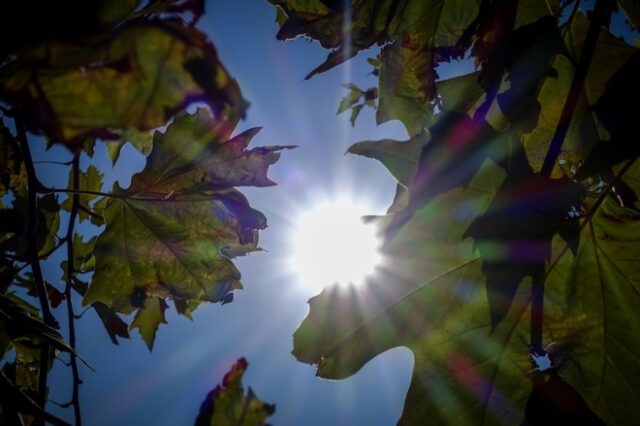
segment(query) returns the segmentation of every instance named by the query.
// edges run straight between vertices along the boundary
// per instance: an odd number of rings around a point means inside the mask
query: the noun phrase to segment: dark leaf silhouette
[[[514,31],[506,54],[505,67],[508,73],[509,89],[497,96],[497,100],[503,113],[511,123],[523,133],[529,133],[536,128],[541,109],[540,104],[536,97],[539,85],[548,77],[557,77],[557,72],[548,65],[554,56],[566,52],[564,42],[552,16],[546,16],[533,23],[522,27]]]
[[[639,4],[633,0],[618,0],[618,3],[626,15],[629,21],[635,30],[636,31],[640,31],[640,4]]]
[[[110,337],[113,344],[119,344],[118,337],[123,338],[129,338],[128,326],[113,309],[100,302],[96,302],[92,304],[92,306],[98,315]]]
[[[50,344],[53,348],[79,356],[76,351],[67,344],[56,330],[42,322],[43,321],[19,303],[23,303],[13,295],[0,295],[0,321],[3,327],[3,333],[11,340],[19,339],[25,337],[34,345]]]
[[[636,51],[611,78],[607,83],[604,92],[592,108],[605,128],[610,133],[610,139],[597,143],[586,157],[584,162],[576,173],[576,179],[583,179],[630,158],[636,158],[640,153],[640,144],[638,140],[637,122],[640,117],[640,107],[635,103],[626,101],[640,96],[640,83],[637,77],[640,73],[640,51]]]
[[[601,29],[586,79],[585,86],[580,97],[562,146],[562,151],[559,158],[574,167],[583,162],[587,154],[601,139],[605,138],[606,132],[595,118],[591,106],[604,94],[606,82],[617,72],[636,50],[605,29]],[[550,65],[558,76],[544,79],[537,92],[537,100],[541,106],[538,124],[530,133],[524,135],[524,144],[528,160],[533,170],[540,170],[559,121],[575,71],[575,66],[580,55],[589,23],[584,14],[578,12],[562,31],[568,55],[555,55]],[[560,168],[556,166],[553,177],[562,177]]]
[[[0,248],[1,250],[15,252],[17,259],[24,259],[28,245],[27,243],[30,238],[36,238],[38,253],[43,254],[50,252],[56,245],[56,234],[58,230],[60,222],[59,212],[60,207],[54,194],[48,194],[38,199],[37,231],[37,235],[32,237],[28,232],[27,199],[22,197],[17,197],[13,200],[13,204],[12,208],[0,209]]]
[[[492,326],[495,328],[508,312],[518,287],[525,277],[529,276],[534,281],[544,280],[545,264],[551,257],[551,240],[556,233],[562,237],[575,254],[579,244],[579,219],[583,213],[583,199],[585,192],[584,187],[567,179],[552,179],[532,173],[516,178],[508,176],[489,206],[486,213],[474,220],[465,233],[465,237],[472,237],[483,258],[482,270],[486,278],[486,287]]]
[[[409,202],[405,209],[397,213],[385,231],[386,238],[390,239],[409,220],[416,210],[422,207],[437,195],[458,186],[465,186],[487,158],[494,156],[501,150],[500,144],[504,143],[503,138],[485,120],[474,120],[464,113],[452,112],[446,112],[430,130],[431,140],[422,148],[416,172],[409,187]]]
[[[554,371],[542,373],[535,373],[540,379],[534,381],[535,385],[525,407],[525,418],[521,426],[539,426],[553,424],[596,426],[604,426],[605,424],[589,407],[582,397],[568,384],[561,379]]]
[[[28,395],[7,377],[4,372],[0,370],[0,388],[3,398],[0,404],[2,409],[0,413],[0,421],[4,424],[22,424],[21,412],[56,426],[69,426],[69,423],[45,411]]]

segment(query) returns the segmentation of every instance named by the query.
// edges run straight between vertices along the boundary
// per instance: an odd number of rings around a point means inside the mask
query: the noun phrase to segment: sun
[[[359,204],[345,197],[319,203],[302,212],[299,216],[294,228],[290,265],[303,285],[318,289],[331,284],[357,285],[363,282],[366,275],[371,274],[381,259],[379,251],[380,243],[374,226],[363,223],[362,216],[373,211],[366,206]]]

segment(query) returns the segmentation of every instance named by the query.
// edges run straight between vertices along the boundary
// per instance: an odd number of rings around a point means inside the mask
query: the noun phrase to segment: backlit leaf
[[[400,424],[418,424],[427,419],[433,424],[520,424],[531,388],[529,349],[530,281],[527,277],[514,292],[512,304],[502,321],[493,328],[486,295],[482,259],[477,256],[471,239],[464,238],[469,226],[487,210],[504,177],[502,169],[486,161],[464,190],[456,189],[440,194],[418,211],[384,248],[385,266],[362,285],[352,289],[328,288],[310,300],[310,313],[294,335],[294,354],[299,360],[317,365],[320,378],[340,379],[350,376],[376,355],[396,346],[406,346],[413,351],[415,359],[414,371]],[[637,398],[631,389],[640,372],[640,366],[633,354],[639,352],[637,333],[640,328],[640,315],[634,308],[640,298],[638,267],[640,263],[637,230],[638,213],[621,207],[612,198],[602,194],[600,199],[586,199],[587,213],[580,221],[580,241],[575,254],[560,236],[553,237],[550,259],[545,265],[545,342],[555,341],[557,349],[551,354],[559,376],[578,392],[594,412],[608,424],[624,424],[627,418],[639,416]],[[608,407],[626,407],[620,411]]]
[[[144,298],[144,305],[138,310],[134,320],[131,324],[130,329],[138,328],[143,339],[148,346],[149,350],[153,350],[153,345],[157,329],[161,323],[167,324],[164,313],[168,306],[164,299],[153,296]]]
[[[267,176],[267,167],[278,160],[281,147],[246,148],[258,129],[251,129],[228,140],[236,123],[215,120],[207,110],[199,109],[194,115],[184,114],[177,117],[164,133],[156,132],[154,146],[144,170],[132,178],[131,186],[127,190],[117,189],[117,198],[110,198],[103,212],[106,228],[95,245],[95,274],[83,301],[85,305],[99,301],[125,315],[138,310],[132,327],[139,327],[147,344],[151,349],[157,326],[161,323],[164,299],[174,300],[178,312],[187,314],[201,302],[225,302],[232,290],[241,288],[239,272],[226,255],[241,255],[257,249],[258,230],[266,228],[266,219],[261,213],[251,208],[243,195],[233,187],[240,185],[265,186],[274,184]]]

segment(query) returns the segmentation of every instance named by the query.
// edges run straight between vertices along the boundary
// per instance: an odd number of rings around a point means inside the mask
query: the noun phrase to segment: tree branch
[[[563,142],[568,130],[582,92],[588,71],[595,49],[601,26],[608,25],[612,12],[617,4],[612,0],[597,0],[595,6],[581,53],[568,95],[557,126],[546,156],[540,172],[543,175],[550,176],[560,154]]]
[[[74,260],[73,243],[74,229],[79,207],[79,195],[74,193],[72,200],[72,205],[65,239],[67,246],[67,282],[65,288],[65,296],[67,308],[69,343],[70,347],[75,351],[76,347],[75,324],[75,317],[72,299],[72,282],[74,274]],[[81,426],[81,419],[79,395],[79,386],[82,382],[79,375],[77,360],[74,354],[70,353],[70,363],[73,379],[72,396],[70,405],[74,408],[75,426]],[[72,162],[72,188],[77,191],[79,186],[79,154],[75,153]]]
[[[612,0],[597,0],[595,6],[574,76],[557,126],[540,172],[541,175],[550,176],[561,152],[562,145],[568,131],[585,83],[586,78],[595,49],[601,27],[608,24],[616,3]],[[544,279],[535,279],[532,284],[531,333],[531,347],[534,352],[542,354],[544,350],[543,340],[544,304]]]
[[[15,116],[15,121],[17,137],[27,174],[28,184],[27,241],[27,254],[33,275],[37,294],[42,312],[44,323],[54,328],[59,328],[59,324],[51,312],[47,293],[40,265],[37,246],[38,213],[37,208],[37,190],[42,185],[38,182],[29,147],[24,124],[19,116]],[[50,345],[44,344],[41,349],[39,370],[37,402],[43,410],[46,404],[48,370],[50,358]],[[42,419],[36,419],[34,425],[43,424]]]

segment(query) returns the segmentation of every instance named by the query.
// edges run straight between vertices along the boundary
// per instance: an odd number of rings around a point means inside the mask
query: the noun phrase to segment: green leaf
[[[364,105],[365,104],[360,104],[362,105],[357,105],[353,107],[352,106],[352,111],[349,119],[352,126],[353,128],[354,126],[358,116]]]
[[[350,146],[347,152],[352,154],[359,155],[379,160],[404,187],[408,188],[412,180],[416,173],[421,151],[430,138],[427,134],[421,133],[406,141],[400,141],[388,139],[377,141],[363,141]]]
[[[280,146],[245,149],[258,129],[252,129],[228,140],[235,123],[214,120],[208,110],[200,109],[194,115],[184,114],[178,116],[165,132],[155,134],[153,150],[143,171],[132,178],[131,186],[127,190],[117,189],[116,196],[108,201],[102,213],[107,227],[95,245],[95,274],[83,301],[84,305],[101,302],[121,313],[128,314],[138,309],[145,326],[140,329],[146,342],[151,348],[158,321],[158,309],[147,306],[147,299],[174,299],[177,311],[187,314],[203,301],[224,302],[232,290],[241,288],[239,272],[226,255],[241,255],[257,249],[258,230],[266,228],[266,219],[261,213],[251,208],[242,194],[233,188],[237,185],[265,186],[274,184],[267,176],[267,167],[279,159]],[[151,315],[156,321],[145,319]]]
[[[164,313],[168,306],[165,300],[158,297],[148,297],[144,299],[144,304],[138,311],[134,320],[130,325],[130,329],[138,328],[143,339],[151,352],[155,339],[156,331],[161,323],[167,323]]]
[[[338,108],[337,114],[340,114],[346,110],[351,109],[350,121],[352,126],[353,127],[360,112],[365,105],[372,108],[375,108],[375,100],[377,97],[377,90],[375,87],[367,89],[366,91],[361,90],[357,85],[352,83],[348,84],[343,84],[344,87],[350,90],[350,91],[341,101]],[[362,103],[358,102],[362,99]]]
[[[241,95],[238,86],[219,61],[214,47],[202,32],[175,19],[132,20],[121,24],[106,38],[91,38],[68,43],[52,41],[43,46],[39,45],[0,67],[0,90],[8,101],[19,100],[28,118],[27,123],[32,131],[46,133],[52,141],[64,143],[71,147],[81,147],[87,136],[114,139],[131,128],[143,131],[162,126],[178,109],[195,100],[204,100],[216,111],[230,108],[242,117],[248,105]],[[44,116],[38,111],[47,111]]]
[[[433,122],[433,110],[430,102],[436,99],[436,82],[438,75],[435,69],[438,59],[435,55],[435,48],[453,46],[478,13],[478,3],[474,1],[463,2],[456,0],[449,0],[440,2],[422,1],[411,1],[398,8],[398,13],[391,19],[388,30],[394,43],[382,49],[379,82],[380,99],[376,119],[378,124],[395,119],[399,120],[406,126],[409,136],[414,136]]]
[[[275,405],[263,402],[257,398],[250,387],[246,393],[242,385],[241,381],[248,364],[244,358],[240,358],[225,375],[222,384],[217,386],[209,393],[201,404],[200,411],[195,422],[195,426],[259,426],[266,425],[266,419],[275,412]]]
[[[365,92],[361,90],[361,89],[354,85],[342,85],[351,90],[341,101],[337,111],[337,115],[345,111],[354,105],[359,102],[360,99],[364,96]]]
[[[409,187],[409,200],[405,209],[394,216],[392,223],[385,229],[385,238],[392,238],[396,231],[406,223],[416,210],[420,208],[434,197],[443,192],[459,186],[466,186],[474,174],[482,165],[486,158],[492,158],[498,165],[503,163],[502,153],[505,148],[506,142],[505,138],[483,119],[473,120],[466,114],[452,111],[444,113],[435,124],[430,128],[431,138],[429,142],[424,145],[420,153],[417,169]]]
[[[119,132],[114,133],[118,133],[121,139],[118,141],[112,141],[107,144],[108,155],[114,166],[120,156],[121,150],[125,143],[129,143],[137,149],[143,155],[147,156],[151,153],[153,136],[151,131],[140,131],[134,128],[129,128]]]

